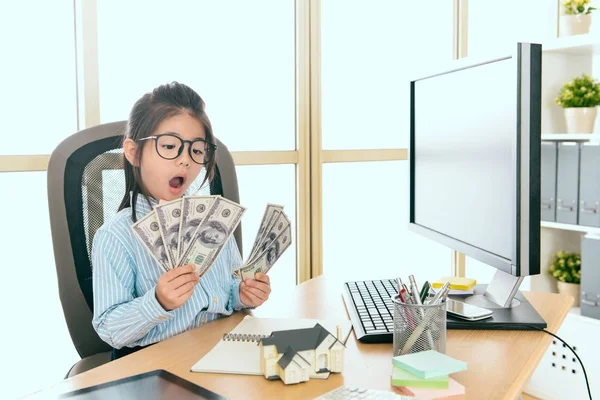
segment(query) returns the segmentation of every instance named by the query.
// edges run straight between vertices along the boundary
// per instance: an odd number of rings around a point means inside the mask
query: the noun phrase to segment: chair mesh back
[[[65,173],[65,198],[67,217],[78,280],[88,306],[93,310],[92,273],[91,255],[93,239],[96,232],[106,221],[116,214],[125,192],[125,182],[123,166],[123,154],[121,146],[122,136],[117,136],[88,144],[91,146],[105,146],[101,154],[92,157],[85,147],[74,153],[67,161],[68,166]],[[194,193],[203,195],[214,194],[223,195],[218,167],[212,185],[200,187],[205,175],[204,170],[190,186],[187,193]]]
[[[82,213],[88,257],[88,261],[91,266],[91,255],[93,239],[96,232],[103,224],[107,220],[117,213],[118,208],[125,192],[125,181],[123,167],[123,155],[121,149],[106,152],[95,157],[85,168],[83,173],[81,185],[82,207]]]

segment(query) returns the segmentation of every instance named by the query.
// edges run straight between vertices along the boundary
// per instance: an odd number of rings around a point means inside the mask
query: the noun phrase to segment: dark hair
[[[192,89],[186,85],[177,82],[173,82],[156,87],[151,93],[144,94],[134,105],[129,116],[123,141],[128,138],[137,141],[153,134],[162,121],[173,116],[186,113],[198,119],[204,127],[206,142],[216,144],[210,121],[205,111],[205,104],[202,98]],[[124,155],[125,193],[120,205],[118,211],[128,207],[132,207],[132,221],[137,221],[135,206],[138,195],[142,194],[149,203],[148,193],[145,189],[141,179],[140,168],[131,165]],[[204,165],[206,172],[202,185],[212,180],[216,163],[216,153],[208,163]],[[135,156],[138,164],[141,160],[143,145],[137,147]]]

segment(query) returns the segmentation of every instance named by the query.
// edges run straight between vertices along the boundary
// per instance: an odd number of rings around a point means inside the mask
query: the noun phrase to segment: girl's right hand
[[[173,310],[181,306],[192,296],[195,285],[199,282],[199,277],[195,271],[195,265],[190,264],[175,268],[163,274],[158,280],[155,292],[159,304],[167,311]]]

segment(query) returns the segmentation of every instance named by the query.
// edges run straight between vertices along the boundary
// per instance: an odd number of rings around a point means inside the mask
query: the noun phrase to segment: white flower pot
[[[574,298],[573,307],[578,307],[580,303],[580,284],[568,283],[563,282],[557,280],[557,285],[559,293],[572,296]]]
[[[576,107],[574,108],[565,108],[564,111],[568,133],[592,133],[594,130],[594,125],[597,114],[597,107]]]
[[[574,35],[585,34],[589,32],[591,23],[591,14],[577,14],[575,15],[562,15],[560,18],[560,30],[561,36],[569,36]]]

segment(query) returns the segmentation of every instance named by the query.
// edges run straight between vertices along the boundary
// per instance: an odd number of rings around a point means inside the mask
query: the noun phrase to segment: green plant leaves
[[[581,277],[581,258],[579,253],[573,252],[560,251],[554,254],[548,271],[553,277],[562,282],[579,284]]]
[[[596,9],[593,7],[589,7],[590,0],[562,0],[563,11],[565,15],[587,14]]]
[[[580,107],[595,107],[600,105],[600,84],[587,74],[582,74],[581,76],[573,78],[572,80],[564,84],[558,96],[555,100],[557,105],[565,108]]]

